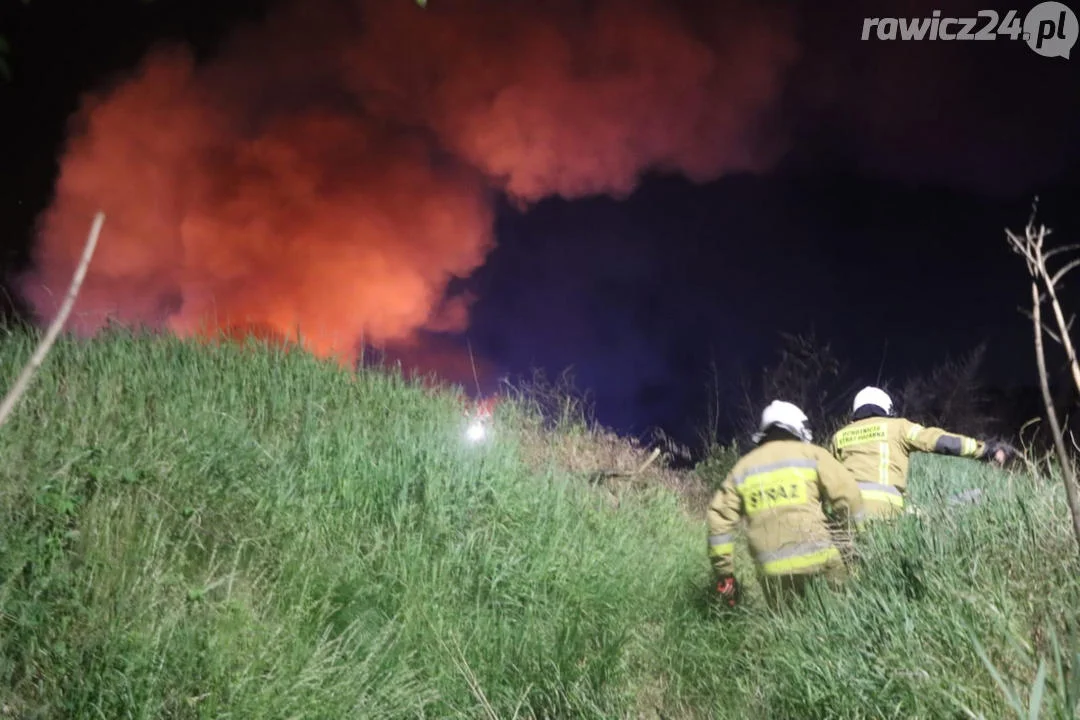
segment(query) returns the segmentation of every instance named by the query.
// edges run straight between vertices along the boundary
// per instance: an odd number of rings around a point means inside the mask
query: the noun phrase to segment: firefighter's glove
[[[998,465],[1003,465],[1010,459],[1017,455],[1017,450],[1007,443],[992,441],[988,441],[982,459]]]
[[[716,588],[717,598],[730,607],[734,607],[737,602],[739,591],[738,585],[736,579],[731,575],[720,577],[717,583]]]

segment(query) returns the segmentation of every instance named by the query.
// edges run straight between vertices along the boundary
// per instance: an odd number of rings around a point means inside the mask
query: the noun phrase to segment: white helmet
[[[805,442],[812,442],[812,433],[808,425],[808,418],[798,406],[786,401],[774,400],[762,412],[759,430],[752,438],[755,444],[760,443],[768,429],[774,426],[782,428],[790,432]]]
[[[892,400],[886,392],[879,388],[871,386],[867,386],[858,392],[855,396],[853,403],[852,412],[856,412],[860,408],[866,405],[874,405],[883,409],[888,415],[892,415],[893,411],[893,405]]]

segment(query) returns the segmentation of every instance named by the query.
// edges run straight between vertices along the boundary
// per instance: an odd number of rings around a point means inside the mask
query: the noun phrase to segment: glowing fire
[[[297,342],[316,353],[352,362],[359,346],[414,342],[421,330],[456,331],[466,328],[471,297],[446,297],[450,280],[472,274],[493,248],[491,192],[504,192],[525,204],[553,195],[627,194],[645,169],[661,167],[703,181],[730,171],[766,167],[781,149],[760,135],[759,112],[769,108],[796,53],[786,23],[752,0],[682,16],[668,0],[606,0],[584,13],[564,3],[500,3],[454,0],[420,11],[412,3],[299,0],[235,37],[214,60],[199,66],[184,48],[157,48],[127,80],[84,97],[63,155],[53,203],[42,216],[34,253],[35,271],[21,281],[22,292],[43,320],[55,314],[94,211],[105,210],[107,223],[71,323],[82,334],[94,333],[110,319],[191,335],[222,330]]]

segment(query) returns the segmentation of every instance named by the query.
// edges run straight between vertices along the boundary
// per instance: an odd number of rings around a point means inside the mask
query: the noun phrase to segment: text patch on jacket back
[[[816,478],[816,472],[813,468],[799,467],[786,467],[749,476],[737,488],[743,500],[746,513],[752,515],[764,511],[787,506],[806,504],[808,500],[807,482],[812,481]]]
[[[834,439],[834,444],[837,449],[843,449],[855,445],[871,442],[885,442],[887,439],[887,428],[885,424],[876,424],[866,426],[856,427],[845,429],[837,433]]]

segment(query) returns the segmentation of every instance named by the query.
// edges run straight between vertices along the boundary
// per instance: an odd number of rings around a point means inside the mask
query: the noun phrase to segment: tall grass
[[[375,370],[356,375],[301,354],[234,345],[213,346],[114,333],[91,342],[60,341],[0,439],[0,711],[14,717],[67,718],[602,718],[1013,717],[1006,689],[1027,704],[1032,686],[1042,687],[1042,717],[1064,717],[1075,706],[1080,644],[1070,639],[1080,596],[1060,483],[1005,475],[964,461],[918,458],[911,483],[923,515],[865,538],[859,575],[843,594],[820,596],[780,614],[767,611],[742,547],[738,559],[748,601],[733,613],[716,614],[710,606],[703,517],[665,486],[625,494],[617,506],[554,459],[538,465],[524,437],[535,425],[517,405],[500,410],[491,443],[467,446],[457,399]],[[32,352],[31,338],[13,334],[0,347],[5,384]],[[976,486],[984,491],[981,504],[949,507],[943,498]]]

